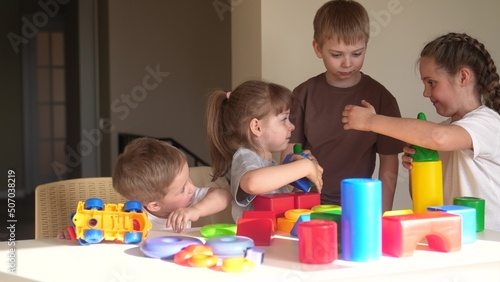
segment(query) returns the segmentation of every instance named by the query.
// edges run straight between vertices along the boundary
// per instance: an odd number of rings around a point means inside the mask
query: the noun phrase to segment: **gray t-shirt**
[[[251,195],[247,194],[243,199],[237,199],[238,190],[241,189],[239,185],[242,177],[246,172],[257,169],[270,166],[277,165],[275,161],[270,162],[262,158],[254,151],[244,147],[240,147],[233,156],[231,171],[231,191],[234,201],[232,201],[232,215],[234,222],[238,223],[238,219],[242,217],[243,211],[248,210],[252,210],[253,208],[252,202],[256,195]],[[281,193],[285,193],[289,192],[288,188],[285,186],[265,194]]]

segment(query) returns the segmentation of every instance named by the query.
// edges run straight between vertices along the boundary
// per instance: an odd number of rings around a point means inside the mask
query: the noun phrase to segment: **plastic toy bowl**
[[[218,237],[212,238],[206,241],[205,245],[210,246],[215,256],[224,257],[244,257],[245,251],[249,248],[254,248],[254,241],[250,238],[243,236],[222,236]]]
[[[221,236],[232,236],[236,235],[237,229],[237,225],[235,224],[225,224],[221,223],[223,224],[211,224],[203,226],[200,230],[200,234],[205,238],[211,238]]]
[[[164,236],[160,237],[157,237],[145,240],[141,246],[141,251],[147,256],[153,258],[169,259],[174,257],[174,255],[189,245],[196,244],[203,244],[203,242],[197,238],[185,236]]]

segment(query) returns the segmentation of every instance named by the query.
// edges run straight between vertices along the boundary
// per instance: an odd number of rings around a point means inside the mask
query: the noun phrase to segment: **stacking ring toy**
[[[254,262],[245,258],[229,258],[224,260],[221,266],[221,269],[226,272],[244,272],[252,270],[255,266]]]
[[[217,264],[218,260],[219,259],[215,256],[211,255],[199,254],[194,254],[193,256],[188,259],[188,264],[193,267],[211,267]]]
[[[211,247],[214,255],[224,257],[243,257],[245,253],[246,249],[255,247],[253,240],[247,237],[243,236],[221,236],[219,237],[212,238],[206,241],[205,245]]]
[[[210,225],[206,225],[201,228],[200,233],[204,238],[211,238],[221,236],[232,236],[236,235],[237,228],[237,224],[208,224]]]
[[[189,263],[189,259],[196,255],[201,255],[209,257],[209,256],[213,256],[213,253],[211,248],[202,244],[192,244],[194,245],[189,245],[176,254],[175,254],[174,258],[174,262],[177,264],[182,265],[188,265]],[[197,263],[198,262],[200,261],[201,257],[197,259]]]
[[[341,206],[336,205],[332,205],[325,204],[321,205],[317,205],[311,208],[313,212],[323,212],[335,210],[341,210]]]
[[[300,215],[307,214],[311,214],[313,211],[310,209],[290,209],[292,210],[287,210],[284,215],[286,219],[292,220],[292,221],[296,222],[300,216]]]
[[[203,242],[197,238],[184,236],[163,236],[161,237],[157,237],[145,240],[141,246],[141,251],[147,256],[153,258],[161,258],[161,259],[174,257],[173,256],[187,246],[194,244],[203,244]]]

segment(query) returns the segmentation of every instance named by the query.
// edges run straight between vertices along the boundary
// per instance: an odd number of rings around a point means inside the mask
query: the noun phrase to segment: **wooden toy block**
[[[290,233],[292,229],[296,222],[295,220],[288,219],[284,217],[281,217],[277,218],[277,230],[287,233]]]
[[[393,210],[387,211],[383,213],[383,216],[393,216],[400,215],[413,214],[413,210],[409,209],[404,209],[406,210]]]
[[[311,220],[311,214],[303,214],[299,216],[299,217],[295,223],[291,231],[290,232],[291,235],[295,237],[298,237],[298,227],[299,223],[309,221]]]
[[[273,233],[272,229],[273,221],[269,218],[239,218],[237,225],[237,231],[236,235],[241,236],[245,236],[251,238],[256,246],[268,246],[270,245]]]
[[[311,221],[301,222],[298,226],[299,248],[299,260],[301,263],[314,264],[327,264],[332,262],[338,258],[337,244],[337,225],[335,222],[326,220],[309,220]]]
[[[342,237],[341,233],[342,227],[341,221],[342,219],[341,214],[341,210],[328,210],[324,212],[315,212],[311,213],[311,220],[328,220],[336,222],[337,226],[337,232],[338,252],[340,253],[342,250]]]
[[[267,218],[271,219],[273,223],[272,226],[272,231],[273,233],[277,230],[276,217],[275,213],[271,211],[260,211],[251,210],[247,211],[243,211],[242,218]]]
[[[418,213],[396,216],[388,216],[382,217],[382,250],[385,255],[397,257],[411,256],[416,248],[417,244],[425,237],[427,240],[429,249],[444,252],[458,251],[461,247],[461,216],[454,214],[437,211],[433,212]]]
[[[426,208],[429,211],[439,211],[446,212],[459,215],[462,217],[462,244],[472,243],[476,241],[476,208],[454,205],[445,205],[443,206],[434,206]]]
[[[297,192],[293,194],[294,196],[294,208],[297,209],[310,209],[315,206],[320,205],[320,194],[318,193],[311,193]]]
[[[257,195],[253,201],[253,211],[271,211],[275,213],[276,218],[284,217],[284,213],[288,210],[294,209],[294,198],[293,193],[276,193],[270,194]]]

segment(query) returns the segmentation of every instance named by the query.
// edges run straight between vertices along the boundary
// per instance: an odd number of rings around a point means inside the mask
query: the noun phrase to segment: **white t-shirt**
[[[167,219],[165,218],[160,218],[152,214],[148,211],[145,209],[143,209],[147,214],[152,226],[151,230],[171,230],[171,228],[166,228]],[[204,188],[200,188],[196,187],[195,192],[195,194],[192,201],[189,206],[191,206],[201,201],[206,195],[209,189],[208,187]],[[192,227],[191,226],[191,222],[188,222],[187,227],[188,228]]]
[[[271,162],[266,160],[261,157],[254,151],[244,147],[240,147],[233,156],[231,170],[231,191],[234,201],[232,201],[232,215],[234,222],[238,223],[238,219],[242,217],[243,211],[248,210],[252,210],[253,207],[252,202],[256,195],[248,195],[242,200],[238,201],[236,197],[237,193],[240,188],[239,185],[242,177],[246,172],[264,167],[276,165],[274,160]],[[265,194],[281,193],[285,193],[289,192],[288,188],[285,186],[267,193]]]
[[[485,199],[485,228],[500,231],[500,115],[493,110],[485,106],[481,106],[473,111],[468,113],[461,119],[452,123],[465,129],[470,135],[472,139],[473,150],[468,149],[449,152],[439,152],[440,158],[443,164],[444,204],[448,205],[453,203],[453,198],[460,196],[470,196]]]

